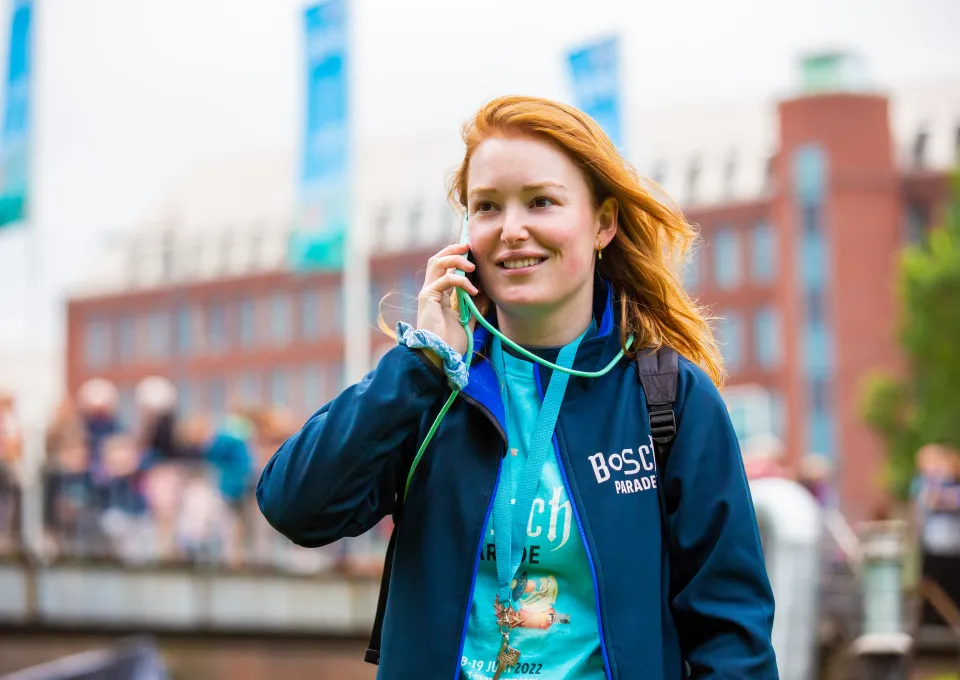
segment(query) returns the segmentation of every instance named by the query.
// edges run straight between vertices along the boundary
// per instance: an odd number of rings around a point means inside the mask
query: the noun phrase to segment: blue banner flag
[[[622,153],[624,152],[621,123],[619,71],[619,43],[615,36],[598,42],[577,48],[568,54],[568,62],[572,79],[575,105],[596,121]]]
[[[349,30],[347,0],[328,0],[306,9],[304,14],[306,70],[306,122],[302,152],[299,208],[290,243],[289,257],[292,268],[300,270],[339,270],[343,267],[346,236],[350,210],[350,145],[348,64]]]
[[[30,123],[31,117],[30,100],[32,61],[32,0],[12,0],[10,37],[4,95],[5,99],[2,128],[0,132],[0,227],[24,220],[27,212],[30,157]]]

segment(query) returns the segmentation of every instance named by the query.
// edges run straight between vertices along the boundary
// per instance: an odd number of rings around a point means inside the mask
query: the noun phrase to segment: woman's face
[[[471,158],[467,176],[467,203],[471,249],[480,280],[480,288],[500,309],[515,315],[547,313],[572,304],[592,304],[592,279],[597,248],[606,246],[615,236],[617,219],[616,202],[609,198],[598,210],[586,179],[567,155],[549,142],[530,136],[490,137],[480,143]]]

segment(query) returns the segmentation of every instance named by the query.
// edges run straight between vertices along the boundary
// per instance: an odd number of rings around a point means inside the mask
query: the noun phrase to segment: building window
[[[803,335],[803,347],[804,367],[808,378],[828,375],[832,368],[832,349],[831,336],[825,324],[817,324],[807,323]]]
[[[303,290],[300,296],[300,302],[301,312],[300,316],[301,326],[301,335],[304,340],[315,340],[320,336],[321,324],[321,297],[319,291],[315,289]]]
[[[289,405],[289,388],[288,379],[286,373],[283,369],[274,369],[270,375],[270,404],[277,406],[285,406]]]
[[[119,319],[118,336],[118,361],[122,364],[126,364],[130,363],[134,360],[136,347],[136,332],[134,318],[129,315],[124,315]]]
[[[717,230],[714,239],[714,275],[716,283],[720,288],[727,289],[735,288],[740,282],[741,276],[740,246],[738,233],[732,229],[724,227]]]
[[[828,457],[832,457],[834,453],[833,443],[834,439],[834,420],[831,414],[823,412],[809,412],[808,417],[808,451],[813,455],[822,455]]]
[[[785,427],[786,423],[786,404],[782,393],[778,390],[772,390],[770,394],[770,403],[772,431],[773,435],[781,440],[785,438],[786,431]]]
[[[193,347],[193,319],[190,308],[186,305],[182,305],[177,311],[176,318],[176,346],[178,355],[186,357],[190,355]]]
[[[769,283],[774,279],[777,257],[775,235],[770,224],[765,220],[761,220],[752,228],[751,261],[752,278],[759,283]]]
[[[805,292],[806,304],[806,322],[813,326],[820,326],[826,322],[825,316],[826,312],[825,307],[824,294],[822,289],[812,289]]]
[[[228,340],[225,305],[221,303],[211,303],[206,310],[206,326],[207,350],[213,353],[220,353],[227,349],[228,345]]]
[[[342,314],[342,297],[341,288],[325,287],[321,289],[321,327],[323,335],[332,336],[338,334],[342,329],[343,325]]]
[[[148,322],[149,327],[148,340],[149,353],[152,358],[159,359],[166,358],[170,352],[170,341],[171,337],[170,324],[170,317],[168,313],[164,311],[155,311],[150,314]]]
[[[111,330],[109,321],[98,319],[86,321],[84,332],[84,355],[86,367],[96,369],[107,365],[110,361],[112,351],[111,342]]]
[[[826,157],[824,151],[818,146],[805,146],[797,151],[793,159],[794,181],[794,191],[800,202],[806,205],[814,204],[818,205],[822,202],[826,186]]]
[[[754,327],[755,350],[758,363],[765,368],[769,369],[776,368],[781,360],[781,349],[782,345],[780,319],[779,311],[773,307],[767,306],[757,312],[754,319]]]
[[[825,413],[829,411],[831,402],[829,378],[825,376],[816,376],[811,378],[809,383],[810,397],[810,407],[813,412],[818,413]]]
[[[240,346],[246,349],[254,346],[256,335],[256,329],[255,305],[252,299],[244,299],[239,302],[238,317],[238,329]]]
[[[822,148],[811,144],[798,150],[793,158],[793,189],[800,202],[800,282],[803,291],[805,306],[802,333],[802,365],[806,381],[807,403],[806,437],[810,452],[833,455],[834,417],[830,409],[830,378],[833,362],[833,335],[825,305],[825,284],[829,276],[829,251],[823,227],[823,206],[827,180],[827,157]]]
[[[247,371],[241,374],[237,382],[236,394],[242,403],[249,405],[252,404],[259,404],[262,399],[262,386],[260,376],[253,372]]]
[[[280,345],[284,345],[288,344],[290,340],[291,312],[291,306],[289,297],[282,293],[277,293],[272,296],[270,303],[270,336],[273,344]]]
[[[743,354],[742,348],[743,342],[743,323],[741,313],[734,311],[725,311],[719,321],[717,338],[727,370],[731,373],[738,371],[742,364]]]
[[[177,404],[179,413],[184,416],[188,417],[196,414],[200,406],[198,398],[199,395],[194,391],[193,386],[189,380],[184,379],[178,381],[176,385],[177,393]]]
[[[151,358],[151,351],[150,340],[151,332],[151,321],[149,313],[143,313],[136,316],[134,320],[135,330],[135,347],[134,349],[135,359],[139,361]]]
[[[750,435],[749,429],[750,421],[748,417],[748,409],[743,400],[728,400],[727,405],[728,411],[732,425],[736,434],[738,441],[744,444],[748,442]]]
[[[323,384],[322,386],[323,374],[320,364],[312,363],[305,366],[301,373],[301,393],[304,409],[307,412],[312,414],[320,408],[325,403]]]
[[[827,276],[827,250],[822,233],[819,229],[814,231],[804,233],[801,240],[801,271],[802,281],[806,287],[819,289],[823,287]]]

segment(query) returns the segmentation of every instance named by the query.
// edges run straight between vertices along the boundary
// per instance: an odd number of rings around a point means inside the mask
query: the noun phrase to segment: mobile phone
[[[480,289],[479,282],[476,269],[465,273],[467,278],[478,290]],[[476,262],[473,255],[472,250],[468,250],[467,255],[467,259],[472,263],[476,264]]]

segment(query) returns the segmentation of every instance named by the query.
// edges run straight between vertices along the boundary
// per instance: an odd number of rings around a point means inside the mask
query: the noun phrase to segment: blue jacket
[[[646,404],[635,364],[625,360],[600,379],[570,378],[554,439],[594,581],[601,642],[608,679],[680,680],[686,661],[694,678],[725,680],[778,678],[771,638],[774,603],[763,560],[757,524],[737,441],[724,404],[712,381],[701,369],[681,357],[677,404],[679,429],[662,480],[673,550],[664,547]],[[457,680],[485,521],[492,509],[500,464],[506,449],[504,410],[491,362],[474,355],[467,387],[452,406],[417,468],[403,510],[382,637],[380,680],[438,679]],[[395,509],[415,452],[450,392],[444,377],[420,352],[397,345],[382,358],[375,370],[322,408],[279,449],[263,470],[257,489],[259,508],[276,529],[301,546],[319,546],[367,531]],[[598,290],[595,308],[600,332],[580,346],[574,368],[590,371],[604,367],[620,348],[610,295]],[[478,327],[475,346],[481,354],[490,335]],[[549,381],[549,370],[539,366],[541,385]]]

